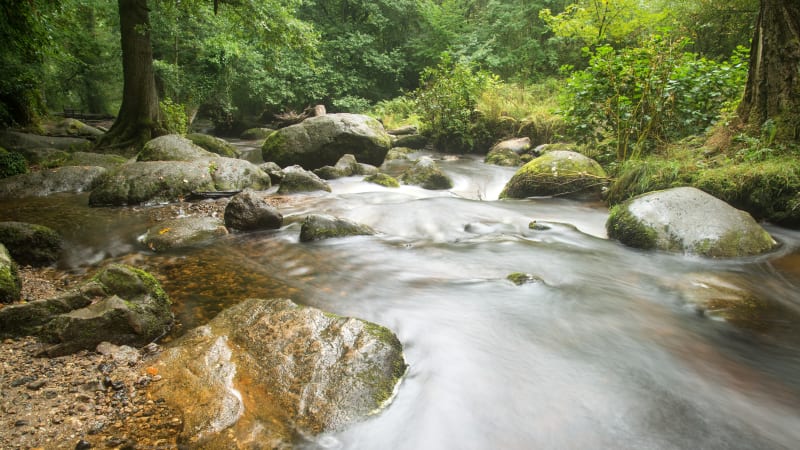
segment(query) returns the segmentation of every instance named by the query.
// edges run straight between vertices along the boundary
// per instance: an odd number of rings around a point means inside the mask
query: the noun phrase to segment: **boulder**
[[[46,353],[51,356],[68,354],[84,349],[93,350],[103,341],[118,345],[143,346],[163,336],[170,328],[173,322],[169,298],[155,278],[147,272],[128,266],[115,264],[107,267],[100,271],[85,288],[97,293],[102,292],[102,298],[94,299],[92,303],[84,307],[53,316],[41,329],[40,334],[41,338],[52,345],[46,349]]]
[[[387,131],[388,134],[395,136],[410,135],[414,135],[418,133],[418,128],[413,125],[408,125],[388,130]]]
[[[396,147],[389,150],[385,158],[384,162],[388,161],[399,160],[407,160],[409,159],[408,155],[416,150],[408,147]]]
[[[317,175],[321,178],[327,180],[345,177],[355,175],[361,175],[362,169],[353,154],[345,154],[337,161],[335,166],[324,166],[313,171]]]
[[[220,157],[214,154],[214,158],[191,161],[158,161],[136,162],[124,164],[105,176],[91,193],[88,203],[93,206],[117,206],[173,202],[188,196],[193,192],[210,192],[242,190],[248,188],[259,190],[267,189],[271,186],[270,177],[256,166],[245,160]]]
[[[519,169],[506,185],[501,193],[499,198],[524,198],[536,196],[599,196],[607,179],[607,175],[601,166],[594,160],[576,152],[564,151],[551,151],[529,162]]]
[[[91,140],[95,140],[104,134],[100,129],[87,125],[79,120],[72,118],[67,118],[50,127],[45,132],[50,136],[56,136],[79,137]]]
[[[226,206],[224,214],[225,225],[229,228],[243,231],[247,231],[267,229],[276,229],[281,227],[283,220],[283,216],[278,210],[252,191],[246,190],[234,196]]]
[[[181,136],[172,134],[158,137],[147,142],[137,156],[137,161],[141,162],[148,161],[193,161],[201,159],[217,158],[219,155],[211,152],[197,145],[190,140]]]
[[[690,187],[680,187],[641,195],[613,208],[606,225],[609,236],[629,246],[645,249],[654,249],[713,257],[737,257],[762,254],[775,248],[777,242],[748,213],[734,208],[726,203],[698,189]]]
[[[8,130],[0,131],[0,146],[8,150],[23,152],[34,149],[51,148],[61,150],[76,151],[87,150],[92,147],[92,143],[88,140],[80,138],[44,136]]]
[[[272,184],[280,184],[284,176],[283,171],[280,166],[273,162],[266,162],[259,165],[258,167],[262,170],[269,175]]]
[[[20,297],[21,283],[18,273],[16,264],[12,259],[10,254],[4,245],[0,242],[0,303],[8,303],[17,301]]]
[[[14,260],[19,264],[37,266],[45,266],[54,263],[59,259],[62,248],[62,240],[59,234],[50,228],[41,225],[19,222],[0,222],[0,241],[8,250]]]
[[[260,127],[258,128],[251,128],[246,130],[241,134],[240,139],[245,140],[254,140],[265,139],[276,130],[269,128]]]
[[[300,242],[308,242],[332,238],[362,235],[374,235],[375,231],[370,227],[347,219],[318,214],[307,215],[302,224],[299,238]]]
[[[312,172],[303,169],[302,167],[296,165],[288,167],[283,170],[284,176],[277,192],[280,194],[285,194],[301,192],[324,191],[331,192],[330,186],[322,179]]]
[[[102,167],[108,169],[112,169],[126,162],[126,158],[118,155],[110,154],[103,154],[80,151],[67,154],[65,158],[56,161],[50,160],[45,160],[42,162],[50,167],[61,166],[87,166]]]
[[[531,141],[529,137],[518,138],[505,140],[498,143],[493,146],[490,150],[509,150],[519,155],[526,153],[531,149]]]
[[[364,181],[380,185],[386,187],[395,188],[400,186],[399,181],[395,178],[389,175],[382,173],[379,173],[365,177]]]
[[[234,158],[238,158],[241,156],[241,152],[233,145],[224,139],[205,134],[193,133],[188,135],[185,137],[195,144],[210,152],[226,157]]]
[[[513,150],[505,148],[492,148],[487,154],[484,161],[488,164],[509,167],[514,167],[522,165],[522,158]]]
[[[399,136],[393,140],[393,147],[409,148],[413,149],[418,150],[425,148],[429,143],[429,138],[423,135],[417,134],[407,135]]]
[[[377,120],[361,115],[343,113],[324,115],[307,119],[300,123],[278,130],[267,137],[262,147],[262,156],[265,161],[273,161],[282,166],[297,164],[307,169],[314,169],[333,164],[345,154],[352,154],[360,161],[374,165],[380,165],[391,145],[391,139]]]
[[[78,193],[92,190],[107,172],[106,168],[93,166],[65,166],[52,169],[47,169],[0,179],[0,198],[47,196],[56,193]]]
[[[449,189],[453,187],[452,180],[443,172],[432,158],[426,156],[421,158],[410,168],[402,174],[401,179],[404,183],[412,185],[418,185],[426,189],[434,190]]]
[[[228,233],[224,223],[222,219],[213,217],[181,217],[162,222],[150,228],[142,238],[142,242],[150,249],[157,252],[200,245],[206,243],[214,238]]]
[[[93,301],[101,299],[106,296],[104,286],[96,282],[89,282],[58,297],[13,304],[0,309],[0,338],[13,338],[23,336],[38,336],[45,325],[57,315],[64,314],[90,305]]]
[[[178,444],[194,448],[291,448],[297,435],[308,436],[336,430],[365,419],[388,404],[406,369],[400,342],[391,331],[379,325],[357,319],[338,316],[309,307],[300,306],[287,299],[249,299],[220,313],[206,325],[190,331],[161,354],[154,365],[168,383],[159,383],[152,393],[167,400],[168,404],[182,412],[184,421]]]

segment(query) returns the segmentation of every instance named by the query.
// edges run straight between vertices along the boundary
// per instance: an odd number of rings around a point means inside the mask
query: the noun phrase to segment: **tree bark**
[[[776,128],[775,138],[782,141],[800,141],[800,0],[761,0],[759,13],[751,46],[749,74],[744,96],[737,112],[743,124],[754,131],[759,130],[767,120],[772,120]]]
[[[114,149],[123,154],[132,154],[138,151],[148,140],[165,133],[160,124],[160,112],[153,67],[153,61],[150,31],[149,11],[146,0],[118,0],[120,20],[123,72],[123,100],[116,120],[110,130],[98,143],[98,147]]]

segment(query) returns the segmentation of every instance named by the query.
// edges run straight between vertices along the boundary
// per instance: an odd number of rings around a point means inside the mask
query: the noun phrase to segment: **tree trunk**
[[[122,104],[116,120],[110,130],[98,143],[98,147],[114,149],[122,154],[132,154],[139,150],[148,140],[165,133],[160,124],[160,111],[154,75],[152,51],[150,36],[149,10],[147,6],[147,0],[118,0],[120,20],[124,88]]]
[[[800,141],[800,0],[761,0],[759,13],[751,46],[749,74],[744,96],[737,112],[743,123],[752,130],[759,130],[766,121],[771,120],[775,126],[775,138],[782,141]]]

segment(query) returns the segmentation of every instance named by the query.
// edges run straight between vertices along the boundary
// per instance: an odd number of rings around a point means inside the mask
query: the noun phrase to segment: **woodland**
[[[0,125],[34,129],[47,117],[67,110],[117,118],[111,130],[97,143],[100,149],[135,148],[158,134],[185,133],[198,118],[212,121],[215,134],[235,136],[246,128],[271,122],[276,115],[323,103],[329,111],[371,114],[387,126],[416,125],[439,150],[449,152],[484,152],[500,139],[528,135],[534,144],[571,141],[605,166],[615,182],[607,194],[611,205],[639,193],[679,185],[696,185],[758,216],[786,225],[797,225],[800,206],[797,149],[800,132],[800,5],[790,0],[683,1],[593,0],[374,0],[161,0],[77,1],[15,0],[2,5],[0,64]]]

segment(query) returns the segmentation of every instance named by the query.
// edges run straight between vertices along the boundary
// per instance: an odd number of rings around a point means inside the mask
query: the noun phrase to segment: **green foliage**
[[[26,160],[23,155],[15,152],[10,152],[0,147],[0,178],[4,178],[20,174],[28,173],[28,165]]]
[[[435,67],[424,70],[421,76],[421,86],[415,93],[418,108],[422,124],[422,132],[430,136],[435,146],[445,151],[460,152],[472,150],[476,144],[472,130],[477,117],[476,108],[480,94],[492,84],[497,82],[497,78],[487,72],[474,70],[471,65],[455,61],[445,52],[440,63]]]
[[[188,120],[184,106],[173,102],[170,98],[166,98],[159,102],[162,121],[162,127],[172,134],[176,134],[185,135],[188,130]]]
[[[478,101],[477,108],[481,113],[479,121],[485,123],[485,128],[491,131],[489,137],[493,142],[502,137],[525,136],[530,138],[533,145],[553,142],[566,132],[563,118],[557,113],[558,107],[557,94],[560,87],[557,80],[549,79],[540,83],[527,85],[515,83],[496,82],[492,83],[482,92]]]
[[[374,105],[368,113],[371,116],[381,121],[386,129],[398,128],[405,125],[411,125],[419,127],[420,123],[420,119],[417,113],[417,102],[413,95],[404,95],[390,100],[383,100]]]
[[[562,106],[566,120],[577,137],[583,142],[602,145],[619,161],[639,157],[662,143],[703,132],[717,118],[722,107],[740,97],[746,75],[746,61],[740,53],[735,54],[730,61],[718,63],[684,51],[689,40],[653,35],[639,47],[616,50],[606,44],[592,51],[588,69],[572,73],[566,84],[562,98]]]

